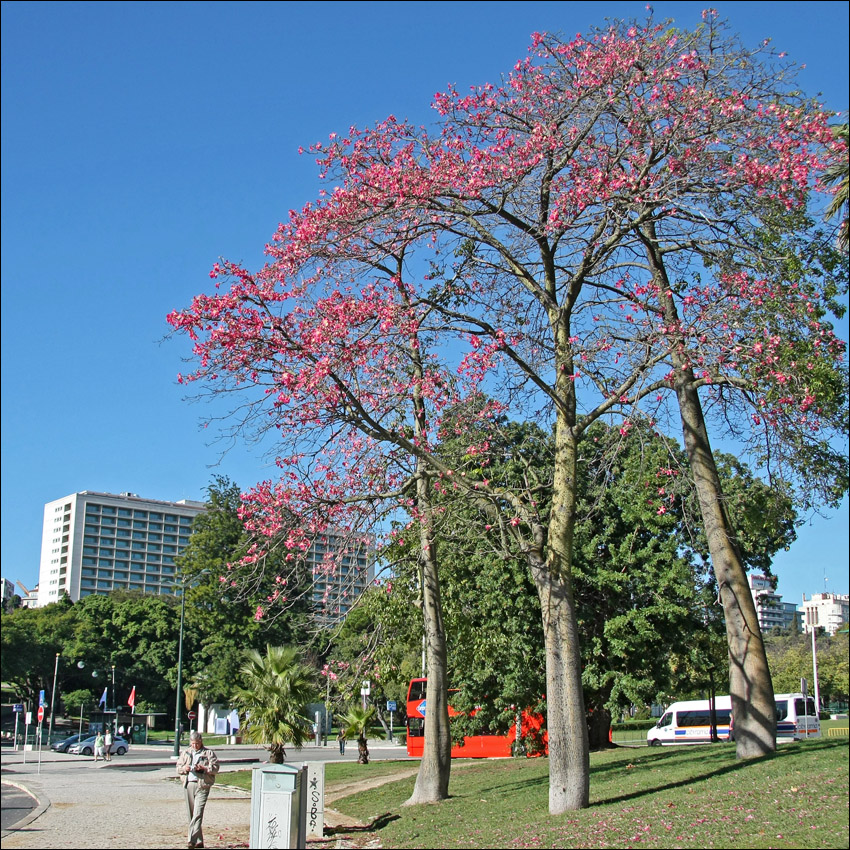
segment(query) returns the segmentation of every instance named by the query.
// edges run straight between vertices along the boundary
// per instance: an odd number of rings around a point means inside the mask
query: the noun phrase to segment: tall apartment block
[[[84,596],[120,589],[133,590],[157,594],[174,592],[175,560],[188,544],[192,520],[207,507],[201,502],[186,500],[174,502],[144,499],[133,493],[112,494],[84,491],[45,504],[39,580],[38,607],[57,601],[66,593],[73,602]]]
[[[312,599],[317,623],[324,626],[334,626],[343,620],[357,599],[375,579],[374,538],[370,535],[360,535],[355,540],[340,532],[330,531],[316,539],[307,554],[307,561],[312,573],[313,580]]]
[[[782,602],[782,596],[775,591],[776,580],[763,575],[750,573],[748,577],[748,581],[756,607],[760,627],[763,632],[775,627],[786,629],[792,629],[796,617],[798,630],[800,621],[799,613],[795,604]]]

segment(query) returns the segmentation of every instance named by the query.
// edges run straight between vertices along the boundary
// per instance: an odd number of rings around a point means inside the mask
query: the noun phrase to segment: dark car
[[[78,734],[74,734],[60,741],[54,742],[50,747],[51,750],[62,753],[67,753],[69,748],[80,741],[84,737]]]
[[[74,744],[69,748],[68,752],[72,754],[77,754],[89,756],[94,754],[94,749],[95,741],[97,736],[93,735],[82,740]],[[123,737],[115,736],[111,748],[111,754],[121,755],[125,754],[129,748],[129,744]]]

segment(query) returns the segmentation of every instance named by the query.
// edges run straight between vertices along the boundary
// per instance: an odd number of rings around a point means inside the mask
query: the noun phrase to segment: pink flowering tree
[[[184,381],[211,381],[242,394],[242,426],[279,429],[290,452],[279,456],[280,479],[261,483],[243,496],[242,519],[257,542],[237,566],[238,582],[262,573],[269,550],[284,550],[283,560],[296,572],[317,540],[329,535],[344,539],[406,517],[418,527],[424,629],[429,676],[428,748],[423,759],[413,798],[416,803],[444,799],[448,793],[450,763],[445,636],[442,621],[431,501],[432,479],[424,460],[434,443],[432,420],[458,399],[440,359],[429,353],[433,335],[428,318],[431,310],[405,281],[404,267],[407,236],[386,237],[381,250],[372,250],[359,226],[335,238],[315,224],[322,207],[295,219],[286,245],[270,248],[277,260],[256,275],[232,265],[216,266],[213,276],[228,275],[231,284],[225,293],[198,297],[190,310],[171,316],[172,323],[196,338],[200,367]],[[320,569],[331,575],[339,571],[346,550],[330,547]],[[345,220],[329,217],[326,224],[337,229]],[[269,597],[270,608],[284,599]]]
[[[313,148],[329,190],[282,225],[267,248],[268,264],[256,274],[226,262],[213,269],[221,289],[169,318],[196,340],[197,368],[188,378],[245,392],[249,423],[276,428],[292,451],[280,459],[281,478],[250,493],[245,518],[259,533],[296,551],[306,542],[304,520],[352,527],[388,504],[408,509],[419,524],[425,585],[432,599],[433,656],[439,671],[441,627],[433,487],[472,501],[486,526],[514,539],[525,557],[541,603],[546,659],[551,813],[557,814],[589,804],[589,759],[572,577],[578,453],[589,427],[601,418],[627,432],[637,418],[681,420],[726,614],[740,756],[767,752],[774,746],[772,688],[752,602],[714,472],[700,392],[753,440],[792,437],[799,446],[819,446],[843,414],[833,402],[842,349],[824,320],[825,294],[788,261],[760,275],[759,242],[777,217],[801,215],[819,170],[836,146],[823,111],[801,99],[783,77],[790,69],[765,45],[748,50],[709,14],[696,31],[623,23],[570,40],[535,34],[529,54],[500,84],[436,95],[439,127],[434,132],[390,118],[372,129],[356,129]],[[509,486],[486,475],[487,429],[500,415],[539,420],[555,434],[550,507],[543,511],[533,476]],[[437,437],[444,421],[464,430],[459,410],[474,418],[473,438],[460,464],[440,457]],[[440,799],[443,786],[432,781],[412,800]],[[771,343],[777,322],[793,336]],[[448,767],[435,759],[430,766],[447,779]]]

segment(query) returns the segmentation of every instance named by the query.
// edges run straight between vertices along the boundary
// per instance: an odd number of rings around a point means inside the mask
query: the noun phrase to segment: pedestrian
[[[215,781],[215,776],[219,770],[219,759],[211,749],[204,747],[202,736],[198,731],[191,731],[190,736],[190,747],[182,753],[177,764],[177,773],[181,778],[184,789],[189,823],[187,844],[188,848],[204,848],[202,827],[203,815],[209,792]]]
[[[102,756],[105,761],[104,744],[104,737],[102,733],[98,732],[96,736],[94,745],[95,757],[94,759],[96,763]]]
[[[104,745],[105,759],[107,762],[111,761],[111,753],[113,742],[113,737],[111,727],[107,726],[104,738]]]
[[[346,731],[344,727],[340,727],[337,737],[339,748],[340,755],[344,755],[345,749],[346,737]]]

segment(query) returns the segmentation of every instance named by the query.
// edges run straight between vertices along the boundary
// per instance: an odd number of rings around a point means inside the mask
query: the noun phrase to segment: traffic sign
[[[396,701],[391,700],[387,700],[387,711],[393,712],[397,711],[397,705]]]
[[[39,706],[38,713],[37,718],[38,716],[38,722],[41,723],[43,722],[45,711],[44,706]]]
[[[23,713],[24,711],[24,704],[14,704],[13,707],[13,711],[16,713]]]
[[[197,715],[197,713],[193,711],[189,711],[191,712],[188,712],[188,717],[191,721],[192,720],[196,719]]]

